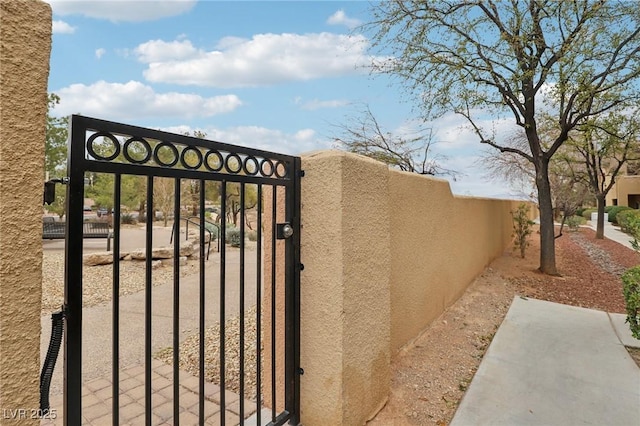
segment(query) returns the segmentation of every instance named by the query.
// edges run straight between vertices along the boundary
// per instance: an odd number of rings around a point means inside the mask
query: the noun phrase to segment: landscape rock
[[[168,259],[172,258],[173,254],[173,247],[158,247],[152,249],[152,259]],[[142,249],[138,249],[131,252],[132,259],[137,260],[146,260],[146,250]]]
[[[98,252],[94,253],[83,254],[83,264],[89,266],[105,265],[113,263],[113,252]]]

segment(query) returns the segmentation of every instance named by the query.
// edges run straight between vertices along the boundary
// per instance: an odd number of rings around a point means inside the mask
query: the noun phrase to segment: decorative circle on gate
[[[203,163],[203,158],[202,153],[198,149],[194,147],[188,146],[182,150],[180,158],[181,163],[184,167],[188,169],[195,170],[201,167]]]
[[[152,150],[150,144],[144,139],[140,137],[131,137],[124,143],[123,150],[123,154],[126,159],[130,162],[136,164],[143,164],[149,161],[152,154]],[[133,144],[134,149],[136,146],[142,146],[145,152],[144,153],[134,150],[130,153]]]
[[[219,172],[223,168],[224,164],[224,160],[221,154],[216,150],[209,150],[205,156],[204,161],[204,165],[206,169],[212,172]]]
[[[101,131],[91,135],[87,141],[87,150],[92,157],[98,160],[110,161],[115,159],[120,153],[120,144],[118,140],[110,133]],[[105,141],[106,139],[110,140],[113,145],[113,152],[109,155],[104,155],[97,152],[94,148],[94,141],[99,137],[103,137]]]
[[[180,156],[177,149],[173,144],[166,142],[160,142],[155,148],[153,154],[154,159],[156,163],[162,166],[167,167],[171,167],[175,165],[179,160]],[[172,155],[172,160],[166,161],[160,157],[168,158],[162,152],[167,152]]]
[[[225,160],[225,167],[228,172],[232,174],[238,174],[242,169],[243,163],[239,155],[230,152],[227,156]]]
[[[247,156],[244,161],[243,168],[245,173],[251,176],[255,176],[260,170],[259,162],[256,158],[252,156]]]
[[[277,161],[275,168],[275,173],[278,178],[284,178],[286,177],[288,173],[287,166],[284,162],[280,161]]]
[[[273,175],[274,171],[274,165],[273,163],[270,159],[266,158],[260,162],[260,170],[263,176],[267,177],[271,177]],[[266,164],[266,169],[265,167]]]

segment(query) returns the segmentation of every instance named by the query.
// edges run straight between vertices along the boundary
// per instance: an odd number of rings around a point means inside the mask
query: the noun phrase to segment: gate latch
[[[69,180],[67,177],[57,179],[52,179],[45,182],[44,187],[43,205],[46,204],[51,205],[55,200],[55,184],[57,183],[64,184],[68,184]]]
[[[276,224],[276,238],[279,239],[286,239],[291,237],[294,233],[293,227],[288,223],[283,223],[281,224]]]

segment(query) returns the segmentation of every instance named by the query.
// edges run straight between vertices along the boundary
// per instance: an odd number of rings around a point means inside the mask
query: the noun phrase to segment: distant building
[[[613,205],[628,206],[636,209],[640,208],[640,160],[629,161],[625,164],[616,178],[616,182],[607,195],[606,200],[606,205]]]

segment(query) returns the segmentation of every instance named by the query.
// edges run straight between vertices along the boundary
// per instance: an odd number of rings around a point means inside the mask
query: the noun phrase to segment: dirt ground
[[[525,259],[521,259],[518,253],[509,251],[494,261],[470,287],[466,293],[413,342],[395,356],[392,367],[392,388],[387,404],[368,425],[448,425],[460,401],[479,365],[484,353],[507,312],[513,298],[519,296],[533,298],[617,313],[626,313],[620,276],[625,269],[640,263],[640,255],[611,240],[596,240],[594,230],[582,228],[576,232],[566,232],[556,240],[556,260],[561,277],[546,276],[537,271],[539,264],[539,233],[533,232]],[[640,351],[635,351],[634,357],[640,366]]]

